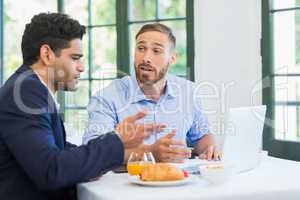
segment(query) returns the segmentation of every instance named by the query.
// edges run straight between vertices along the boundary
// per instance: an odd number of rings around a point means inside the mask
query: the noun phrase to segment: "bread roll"
[[[140,177],[142,181],[171,181],[184,179],[184,174],[181,170],[176,168],[176,167],[169,164],[163,163],[156,163],[158,164],[153,164],[145,166],[142,170],[141,176]]]

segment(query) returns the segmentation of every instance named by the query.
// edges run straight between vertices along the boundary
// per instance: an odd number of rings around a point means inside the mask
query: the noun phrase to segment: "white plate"
[[[165,186],[174,186],[183,185],[194,182],[195,181],[197,177],[193,176],[188,176],[190,177],[181,180],[173,181],[144,181],[140,180],[139,176],[129,176],[129,182],[134,184],[146,186],[164,187]]]

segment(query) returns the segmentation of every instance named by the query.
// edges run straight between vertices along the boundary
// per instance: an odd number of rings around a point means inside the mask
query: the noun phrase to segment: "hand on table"
[[[173,131],[157,140],[154,144],[150,145],[150,150],[153,154],[157,162],[183,162],[185,158],[186,159],[191,157],[191,149],[187,148],[185,148],[185,144],[184,142],[172,139],[175,135],[176,133],[177,132]],[[177,146],[183,146],[181,147],[175,147]]]
[[[199,155],[200,160],[201,159],[210,160],[221,160],[222,158],[222,152],[220,152],[216,146],[212,145],[211,145],[209,146],[208,147],[204,152]]]

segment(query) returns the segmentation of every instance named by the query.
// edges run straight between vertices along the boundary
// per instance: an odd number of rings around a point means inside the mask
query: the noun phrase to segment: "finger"
[[[203,153],[199,155],[199,159],[207,160],[205,159],[207,159],[207,155],[204,153]]]
[[[212,159],[216,161],[219,160],[219,153],[216,151],[214,151],[213,154]]]
[[[186,146],[185,142],[184,142],[181,140],[166,139],[165,138],[164,143],[169,145],[173,145],[184,146],[182,148]]]
[[[220,160],[220,152],[219,151],[215,149],[213,155],[213,159],[217,161],[218,160]]]
[[[170,143],[170,139],[174,137],[176,135],[176,131],[174,130],[169,133],[160,138],[159,141],[164,144],[169,145]]]
[[[151,133],[159,132],[163,131],[166,126],[167,125],[161,124],[145,124],[143,125],[144,131]]]
[[[152,133],[153,135],[153,133],[149,127],[149,125],[137,124],[136,125],[136,130],[137,130],[136,132],[140,133],[139,135],[144,138],[149,137]]]
[[[160,162],[169,162],[170,160],[170,158],[169,158],[167,153],[163,152],[165,153],[160,153]]]
[[[183,161],[189,157],[183,154],[169,153],[165,153],[165,157],[169,159],[168,160],[172,161],[173,162]]]
[[[155,124],[154,130],[155,132],[159,132],[164,131],[164,130],[167,126],[164,124]]]
[[[218,159],[221,160],[223,159],[223,153],[222,152],[218,152],[219,156],[218,154]]]
[[[214,146],[209,146],[207,150],[207,160],[212,160],[212,158],[214,151]]]
[[[172,138],[176,135],[176,130],[172,130],[172,131],[165,135],[163,138],[171,139]]]
[[[146,110],[142,110],[144,111],[141,111],[133,115],[126,118],[125,120],[129,122],[134,122],[138,120],[143,118],[144,117],[148,114],[148,111]]]
[[[190,148],[186,148],[174,147],[169,147],[167,150],[168,153],[180,154],[185,155],[191,155],[191,151],[192,152]]]
[[[171,151],[165,152],[168,154],[169,158],[174,159],[179,159],[183,160],[187,159],[191,157],[191,152],[185,152],[178,150],[180,151]]]

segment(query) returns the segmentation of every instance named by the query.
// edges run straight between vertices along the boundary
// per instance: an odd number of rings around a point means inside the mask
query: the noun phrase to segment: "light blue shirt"
[[[174,139],[184,141],[187,139],[188,143],[193,145],[205,134],[210,132],[208,126],[207,119],[203,113],[201,105],[199,89],[196,84],[188,80],[171,75],[168,75],[167,78],[165,94],[161,96],[158,101],[154,101],[146,97],[139,86],[135,76],[127,76],[121,79],[114,80],[109,86],[97,92],[91,99],[87,108],[89,116],[88,124],[83,137],[83,143],[86,143],[90,140],[115,129],[116,125],[121,122],[127,117],[135,114],[139,111],[147,109],[149,114],[144,118],[138,121],[138,123],[161,123],[167,125],[167,128],[162,132],[155,134],[144,140],[144,144],[152,144],[158,139],[174,129],[177,131]]]

